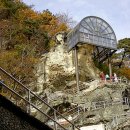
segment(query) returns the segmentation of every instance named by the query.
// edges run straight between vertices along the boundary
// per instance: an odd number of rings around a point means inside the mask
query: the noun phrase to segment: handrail
[[[50,109],[54,110],[54,112],[55,112],[69,123],[71,124],[73,128],[78,128],[76,129],[81,130],[79,128],[75,126],[75,125],[62,115],[56,110],[43,100],[39,97],[33,92],[19,81],[15,78],[2,68],[0,66],[0,69],[1,71],[12,79],[20,85],[30,93],[33,95],[43,103],[47,105]],[[29,104],[30,106],[31,104],[28,100]],[[64,129],[66,130],[65,127]],[[4,86],[5,86],[5,85],[4,84]],[[14,94],[14,91],[13,92]],[[15,92],[15,94],[16,94],[16,93]],[[17,94],[17,96],[18,96],[18,95]],[[59,124],[58,123],[58,125],[59,125]]]
[[[128,97],[124,97],[123,99],[111,102],[109,101],[110,102],[106,101],[93,102],[90,104],[93,104],[89,107],[91,107],[91,110],[87,110],[87,112],[96,110],[101,108],[105,108],[109,106],[117,105],[123,103],[125,104],[123,105],[128,105],[129,103]],[[78,105],[78,106],[75,107],[63,113],[62,115],[68,114],[70,112],[76,109],[80,109],[76,112],[74,112],[70,115],[74,115],[76,113],[80,114],[78,113],[82,112],[86,112],[85,109],[86,108],[81,109],[79,108],[83,108],[82,107]],[[99,105],[96,103],[102,103],[104,104],[99,104]],[[94,109],[93,107],[94,104]],[[58,115],[57,117],[59,117]]]
[[[15,81],[27,90],[29,91],[30,90],[26,87],[24,86],[26,85],[24,85],[19,81],[6,71],[4,69],[0,67],[0,70],[10,77],[12,79]]]
[[[43,112],[33,104],[31,103],[27,100],[18,94],[18,93],[11,89],[6,85],[0,81],[0,83],[10,91],[25,101],[39,111],[47,117],[53,121],[65,130],[68,130],[66,129],[57,122],[52,118],[45,113]]]

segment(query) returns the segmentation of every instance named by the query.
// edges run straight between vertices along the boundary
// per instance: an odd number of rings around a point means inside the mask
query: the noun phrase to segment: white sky
[[[42,11],[48,9],[53,13],[55,14],[61,12],[61,13],[64,12],[68,13],[72,18],[78,22],[81,21],[84,17],[89,16],[97,16],[103,19],[107,22],[108,22],[115,32],[116,36],[117,36],[117,40],[128,37],[130,38],[130,0],[24,0],[22,1],[28,5],[34,5],[33,9],[34,8],[37,11]]]

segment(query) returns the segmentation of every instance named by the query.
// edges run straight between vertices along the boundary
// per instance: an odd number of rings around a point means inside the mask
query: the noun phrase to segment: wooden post
[[[111,80],[112,74],[112,69],[111,62],[111,58],[108,54],[108,58],[109,70],[109,74]]]
[[[54,126],[54,130],[57,130],[57,123],[56,125],[57,120],[56,111],[54,109],[54,121],[55,119]]]
[[[77,89],[77,93],[79,93],[79,76],[78,63],[78,59],[77,52],[77,48],[75,46],[74,50],[74,53],[75,65],[76,78]]]

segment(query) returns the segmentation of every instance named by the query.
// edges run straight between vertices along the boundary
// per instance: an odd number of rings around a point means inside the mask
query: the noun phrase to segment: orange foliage
[[[11,1],[11,6],[8,7],[11,11],[12,13],[11,12],[8,18],[4,17],[4,19],[0,19],[0,30],[1,28],[0,35],[1,39],[0,52],[0,66],[7,70],[9,73],[19,75],[24,79],[28,80],[31,76],[31,78],[36,75],[33,74],[34,67],[40,55],[47,51],[55,44],[53,38],[54,35],[58,32],[63,31],[67,31],[68,28],[66,23],[64,22],[60,22],[60,21],[57,16],[52,13],[48,10],[43,11],[42,13],[34,11],[33,9],[29,7],[24,5],[20,2],[22,0],[13,0],[15,1]],[[10,6],[10,1],[7,1],[7,5],[3,4],[0,0],[0,7],[7,8],[7,7],[5,7],[9,4]]]
[[[121,75],[125,76],[126,78],[130,79],[130,68],[126,67],[125,68],[121,68],[119,71]]]
[[[0,66],[5,69],[11,74],[15,74],[25,78],[26,80],[30,78],[28,77],[33,77],[34,75],[32,69],[34,65],[37,61],[37,59],[33,57],[27,56],[23,57],[19,56],[19,52],[17,51],[1,51],[0,54]]]
[[[54,36],[57,32],[63,31],[67,31],[68,27],[67,28],[67,24],[63,23],[61,23],[57,20],[59,19],[49,11],[47,10],[44,11],[44,12],[39,15],[41,15],[41,19],[43,22],[40,27],[42,27],[40,28],[48,32],[50,36]]]
[[[22,22],[22,20],[31,19],[35,19],[36,20],[40,18],[40,15],[36,12],[31,9],[22,9],[18,11],[19,18]]]

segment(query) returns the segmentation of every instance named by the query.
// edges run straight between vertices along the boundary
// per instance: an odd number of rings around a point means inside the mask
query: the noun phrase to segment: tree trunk
[[[124,50],[124,53],[122,57],[122,59],[119,65],[119,68],[121,68],[123,62],[126,52]]]

